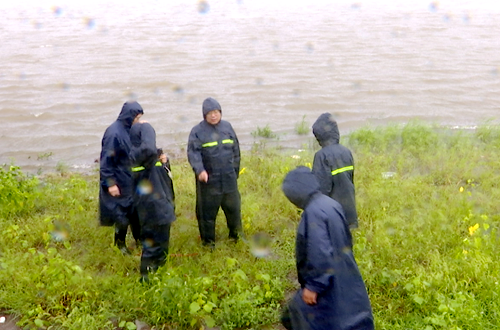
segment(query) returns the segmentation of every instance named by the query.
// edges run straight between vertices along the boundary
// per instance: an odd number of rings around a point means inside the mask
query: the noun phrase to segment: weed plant
[[[251,132],[251,135],[256,138],[257,137],[261,137],[269,139],[278,138],[278,135],[272,131],[272,130],[269,125],[264,126],[266,127],[260,128],[262,127],[257,127],[256,130]]]
[[[201,246],[194,210],[195,192],[194,176],[186,160],[173,160],[177,221],[172,225],[169,261],[145,285],[139,282],[140,249],[133,250],[133,256],[124,256],[112,244],[113,228],[98,227],[97,214],[98,179],[96,174],[88,175],[65,173],[37,178],[24,174],[14,165],[0,170],[0,309],[18,315],[22,327],[56,329],[136,329],[135,320],[140,320],[158,329],[199,329],[203,327],[216,327],[220,329],[279,329],[279,311],[286,298],[297,286],[294,259],[295,229],[301,213],[282,195],[280,187],[284,175],[297,165],[311,165],[313,150],[292,154],[270,149],[256,148],[243,155],[239,183],[242,196],[242,215],[245,237],[236,244],[227,239],[227,230],[222,213],[217,221],[217,244],[213,253]],[[474,131],[447,130],[414,122],[403,126],[362,128],[341,140],[353,151],[356,164],[355,178],[360,228],[353,232],[355,256],[369,292],[377,329],[500,329],[499,265],[500,175],[500,129],[492,126],[481,127]],[[270,240],[270,252],[264,255],[252,253],[252,238],[256,235],[267,235]]]
[[[295,132],[299,135],[307,135],[310,131],[311,130],[309,126],[305,120],[305,116],[304,114],[301,121],[295,125]]]

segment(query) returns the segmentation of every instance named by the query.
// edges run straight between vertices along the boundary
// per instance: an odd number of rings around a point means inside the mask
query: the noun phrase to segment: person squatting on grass
[[[215,221],[220,206],[225,214],[229,231],[229,237],[237,241],[241,231],[241,200],[237,183],[240,165],[240,151],[237,137],[230,123],[221,119],[221,105],[214,99],[210,97],[203,101],[202,110],[204,120],[192,128],[188,141],[188,160],[196,176],[196,214],[202,243],[213,248],[215,244]]]
[[[355,201],[354,170],[354,161],[351,151],[343,145],[339,144],[340,136],[338,126],[332,115],[328,113],[321,114],[312,127],[313,133],[322,149],[316,152],[314,158],[312,171],[316,177],[320,185],[321,192],[337,201],[342,206],[349,228],[353,229],[358,227],[358,219]]]
[[[140,227],[136,212],[133,207],[133,187],[130,158],[129,157],[131,145],[129,135],[129,131],[133,123],[137,121],[143,113],[142,107],[136,102],[131,101],[124,104],[120,113],[116,121],[107,128],[102,139],[102,148],[100,156],[100,183],[99,198],[100,224],[103,226],[115,226],[114,244],[124,253],[130,253],[126,246],[125,241],[129,224],[134,238],[137,242],[140,237]]]
[[[169,169],[165,168],[167,161],[166,155],[156,147],[156,136],[154,128],[148,122],[139,122],[134,124],[130,130],[130,137],[132,145],[131,153],[134,193],[134,204],[139,218],[141,229],[140,239],[142,244],[142,252],[140,270],[142,280],[148,281],[148,272],[155,272],[159,267],[164,265],[168,254],[171,223],[176,220],[174,209],[174,195],[169,174]]]
[[[288,330],[369,330],[374,329],[373,317],[369,298],[361,275],[352,252],[352,238],[341,207],[339,203],[321,193],[319,184],[309,168],[301,166],[287,173],[283,182],[282,189],[287,198],[295,205],[303,211],[297,231],[296,244],[296,264],[299,282],[301,287],[287,304],[282,315],[282,323]]]

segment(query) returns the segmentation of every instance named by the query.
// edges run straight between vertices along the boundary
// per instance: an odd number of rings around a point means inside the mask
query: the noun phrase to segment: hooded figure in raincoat
[[[221,105],[214,99],[209,97],[203,101],[202,109],[204,120],[192,128],[189,136],[187,153],[189,162],[195,174],[197,191],[196,212],[202,244],[213,247],[215,243],[215,220],[220,207],[225,213],[230,238],[237,241],[241,230],[241,201],[237,183],[240,165],[240,152],[238,139],[230,123],[221,119]]]
[[[320,192],[318,182],[308,167],[299,167],[288,173],[283,182],[282,189],[287,198],[295,205],[303,210],[296,237],[296,263],[299,283],[301,287],[289,303],[282,316],[282,321],[287,329],[302,330],[369,330],[374,329],[373,318],[369,298],[362,278],[352,252],[352,240],[350,231],[345,220],[342,208],[339,203]]]
[[[351,229],[358,227],[358,219],[355,200],[354,171],[354,161],[350,150],[339,143],[340,135],[337,123],[330,113],[322,113],[312,127],[313,133],[322,148],[315,154],[312,170],[320,185],[320,189],[322,193],[332,198],[341,204],[348,224]]]
[[[137,211],[141,227],[141,234],[142,252],[140,270],[142,278],[148,280],[148,272],[153,272],[165,264],[168,253],[171,223],[175,220],[174,205],[174,195],[169,174],[170,169],[166,167],[166,156],[156,146],[156,136],[154,128],[147,122],[140,122],[133,125],[130,131],[130,137],[132,145],[131,151],[132,167],[134,187],[134,206]]]
[[[132,204],[133,192],[133,186],[131,170],[130,153],[131,144],[129,136],[129,131],[133,123],[138,120],[143,113],[143,109],[137,102],[131,101],[124,104],[117,120],[106,129],[102,141],[102,148],[100,158],[100,187],[99,194],[100,224],[103,226],[115,226],[115,232],[114,241],[118,248],[124,253],[129,253],[125,243],[128,225],[131,226],[133,236],[136,241],[139,240],[140,233],[140,229],[137,217]]]

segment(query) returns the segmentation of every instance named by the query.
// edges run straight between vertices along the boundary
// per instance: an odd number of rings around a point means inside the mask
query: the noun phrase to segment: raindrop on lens
[[[150,181],[146,179],[140,181],[137,187],[137,193],[141,195],[145,195],[153,193],[152,192],[152,185]]]
[[[310,42],[309,41],[306,45],[306,50],[309,54],[310,53],[314,52],[314,45]]]
[[[131,91],[129,91],[125,93],[125,96],[129,99],[135,101],[138,99],[138,95],[135,93]]]
[[[147,248],[149,248],[153,246],[154,246],[154,240],[149,238],[150,239],[145,239],[143,242],[143,246]]]
[[[42,23],[38,22],[39,21],[36,21],[32,22],[32,23],[34,27],[34,28],[38,29],[42,28]]]
[[[52,8],[52,12],[53,12],[55,16],[60,16],[62,13],[62,8],[57,6],[53,6]]]
[[[89,29],[93,29],[95,26],[95,20],[91,18],[84,18],[84,22],[85,26]]]
[[[70,89],[70,85],[67,83],[64,82],[60,84],[61,89],[62,89],[66,91]]]
[[[345,246],[342,250],[342,251],[344,254],[348,254],[352,253],[352,251],[350,247],[349,246]]]
[[[471,18],[469,14],[467,13],[465,13],[462,18],[462,19],[464,23],[468,23],[470,22],[470,18]]]
[[[260,258],[264,258],[270,255],[271,251],[271,246],[272,240],[270,236],[265,233],[258,233],[254,235],[253,235],[250,241],[251,251],[251,252],[255,257]]]
[[[111,187],[111,186],[115,185],[114,181],[111,179],[107,179],[106,181],[106,185],[107,187]]]
[[[172,89],[174,93],[178,94],[182,94],[184,93],[184,89],[180,86],[177,85],[172,88]]]
[[[203,0],[200,0],[198,3],[198,12],[201,14],[205,14],[209,12],[210,8],[210,7],[207,1]]]
[[[430,3],[429,6],[429,10],[433,12],[436,12],[438,9],[439,3],[436,1],[434,1]]]

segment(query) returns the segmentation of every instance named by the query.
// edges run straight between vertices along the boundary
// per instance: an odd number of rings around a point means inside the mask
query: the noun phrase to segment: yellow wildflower
[[[459,191],[461,194],[464,190],[464,188],[462,187],[461,188],[460,186]]]
[[[469,234],[472,236],[479,227],[479,225],[477,222],[475,225],[468,228]]]
[[[304,165],[310,168],[312,168],[312,164],[309,162],[308,162]]]

